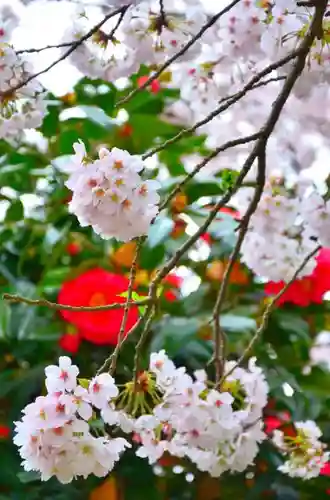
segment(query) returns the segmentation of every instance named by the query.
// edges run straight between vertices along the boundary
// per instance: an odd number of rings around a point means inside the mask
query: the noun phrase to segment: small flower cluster
[[[184,367],[176,368],[173,362],[162,352],[150,354],[150,372],[155,375],[157,389],[163,394],[161,402],[155,406],[152,415],[144,415],[137,419],[135,426],[142,445],[137,452],[138,456],[147,458],[152,465],[167,451],[173,456],[189,458],[199,470],[208,472],[216,478],[226,471],[237,472],[245,470],[248,465],[252,464],[259,449],[259,444],[266,437],[262,430],[262,411],[267,402],[268,386],[260,368],[256,367],[254,359],[250,360],[248,370],[236,367],[226,379],[219,390],[208,385],[206,373],[202,370],[197,371],[194,378],[187,374]],[[225,367],[225,371],[230,372],[236,363],[228,362]]]
[[[307,220],[303,216],[306,210],[305,206],[306,200],[304,200],[299,186],[291,192],[282,185],[282,179],[271,179],[265,189],[256,211],[252,216],[247,234],[242,246],[242,261],[258,275],[274,281],[289,281],[292,277],[297,268],[297,263],[301,263],[316,246],[316,236]],[[310,275],[316,265],[316,259],[312,258],[301,272],[299,277]]]
[[[279,467],[279,470],[292,477],[298,477],[305,480],[319,476],[321,471],[329,459],[330,453],[324,451],[325,445],[319,439],[322,434],[316,423],[311,421],[304,422],[295,422],[296,436],[291,436],[285,435],[281,430],[274,430],[273,442],[285,456],[288,456],[288,460],[284,464]]]
[[[166,453],[179,458],[187,458],[200,470],[217,478],[226,471],[241,472],[254,462],[261,442],[267,438],[263,430],[263,411],[267,403],[268,386],[261,369],[256,366],[254,358],[250,360],[247,369],[237,367],[235,362],[226,362],[225,369],[226,376],[220,387],[209,381],[204,370],[197,370],[192,378],[183,367],[177,368],[163,350],[150,356],[149,370],[139,374],[135,380],[126,383],[120,392],[111,374],[103,373],[89,380],[77,378],[79,371],[68,357],[60,357],[58,366],[48,366],[45,370],[47,395],[38,398],[23,410],[24,417],[16,424],[15,443],[19,448],[25,471],[40,471],[42,481],[54,476],[62,483],[67,483],[80,476],[85,478],[91,474],[102,477],[110,472],[126,448],[132,446],[122,435],[129,435],[137,447],[136,455],[154,464]],[[318,437],[322,434],[313,422],[296,423],[297,434],[293,437],[276,430],[273,441],[289,459],[280,469],[288,474],[308,478],[317,476],[329,457]]]
[[[46,111],[46,107],[42,93],[42,89],[39,83],[34,79],[30,82],[23,85],[15,90],[11,90],[26,80],[31,72],[29,64],[18,56],[13,48],[5,43],[0,46],[0,57],[1,61],[0,68],[0,138],[15,140],[20,137],[24,129],[36,128],[40,126]]]
[[[154,7],[150,1],[134,2],[122,0],[116,0],[115,6],[131,5],[126,13],[119,30],[112,36],[101,30],[95,33],[92,39],[80,44],[70,57],[73,64],[85,75],[95,78],[102,78],[107,81],[113,81],[121,77],[127,77],[138,71],[140,64],[157,64],[162,63],[182,48],[200,29],[206,20],[206,16],[202,6],[198,1],[190,2],[185,12],[178,14],[174,12],[162,14],[159,10],[159,4]],[[90,28],[90,23],[86,12],[80,15],[64,35],[64,41],[66,42],[81,38]],[[202,44],[198,41],[185,54],[185,58],[190,59],[200,52]],[[104,25],[104,30],[111,32],[113,26],[111,22]]]
[[[89,423],[93,421],[93,406],[99,409],[101,400],[103,405],[107,405],[119,392],[112,377],[108,374],[103,374],[94,378],[87,388],[77,384],[78,367],[72,365],[69,357],[60,357],[58,366],[48,366],[45,371],[46,379],[47,396],[41,396],[23,410],[24,415],[21,421],[16,422],[16,434],[14,441],[19,448],[20,454],[23,459],[23,466],[26,471],[38,471],[44,481],[54,476],[62,483],[68,483],[78,476],[86,477],[91,474],[102,477],[109,473],[125,448],[130,447],[129,443],[123,438],[112,438],[105,436],[93,437]]]
[[[144,168],[143,162],[139,156],[130,155],[127,151],[114,148],[110,151],[104,148],[99,151],[99,159],[92,161],[87,157],[84,145],[80,142],[74,144],[75,155],[71,164],[67,169],[70,175],[66,185],[73,193],[72,199],[69,206],[71,212],[75,214],[82,226],[91,225],[95,232],[105,238],[114,237],[123,241],[127,241],[136,237],[146,234],[151,222],[158,212],[157,204],[160,198],[157,192],[159,185],[156,181],[150,180],[143,181],[139,174]]]

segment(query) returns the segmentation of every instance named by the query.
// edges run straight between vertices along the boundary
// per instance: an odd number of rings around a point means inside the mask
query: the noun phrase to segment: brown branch
[[[223,373],[224,365],[225,344],[226,340],[225,335],[220,324],[220,314],[223,303],[225,299],[231,273],[234,265],[239,255],[240,250],[246,234],[250,220],[257,207],[263,192],[266,176],[266,168],[265,147],[261,147],[260,153],[258,156],[258,166],[257,183],[254,195],[244,216],[241,221],[239,234],[236,244],[228,262],[214,307],[212,317],[214,324],[214,360],[216,375],[216,384],[218,384]]]
[[[140,364],[141,352],[151,327],[154,315],[155,309],[154,303],[152,304],[146,313],[144,319],[145,325],[138,342],[135,349],[134,364],[133,374],[133,378],[136,385],[138,376],[140,369]]]
[[[239,145],[248,143],[253,141],[257,139],[260,135],[260,133],[256,133],[248,136],[232,140],[225,143],[221,146],[217,148],[206,157],[198,164],[194,168],[181,182],[176,185],[176,186],[162,203],[159,208],[159,211],[163,210],[168,204],[171,200],[182,188],[189,181],[194,178],[196,174],[214,158],[220,153],[225,151],[230,148]]]
[[[191,46],[195,44],[209,28],[213,26],[222,16],[233,8],[237,4],[242,0],[233,0],[232,2],[219,12],[215,15],[210,18],[204,25],[197,34],[192,37],[187,44],[171,57],[142,85],[138,88],[129,93],[127,96],[116,103],[116,107],[123,105],[136,95],[136,94],[145,89],[155,80],[174,62],[187,52]]]
[[[320,250],[321,246],[319,244],[315,249],[306,256],[302,263],[295,272],[289,282],[284,286],[280,292],[278,292],[266,308],[264,314],[263,314],[261,323],[259,327],[241,356],[240,357],[237,362],[222,378],[219,383],[220,386],[224,380],[233,373],[235,369],[241,365],[245,358],[267,327],[270,315],[275,307],[278,300],[286,291],[289,287],[298,277],[300,273],[305,266],[312,257]]]
[[[60,48],[72,46],[77,41],[73,41],[71,42],[64,42],[56,45],[49,45],[38,48],[34,48],[22,49],[16,51],[16,54],[29,53],[38,53],[46,50]]]
[[[121,347],[122,347],[126,326],[128,318],[129,308],[132,297],[134,283],[136,275],[137,267],[137,262],[140,250],[142,245],[146,238],[141,236],[138,240],[136,247],[135,252],[130,271],[129,283],[126,302],[123,317],[121,324],[116,347],[111,356],[110,372],[111,374],[115,373],[117,361]],[[104,363],[107,364],[107,359]]]
[[[208,228],[217,215],[218,211],[226,205],[231,198],[237,191],[251,168],[256,156],[255,147],[246,160],[233,186],[231,186],[221,199],[217,202],[202,225],[200,227],[177,251],[173,256],[157,273],[151,285],[154,287],[159,284],[164,277],[172,270],[182,257]],[[150,292],[148,296],[150,300]]]
[[[81,45],[99,30],[103,25],[107,21],[111,18],[119,14],[120,14],[120,18],[115,27],[114,27],[109,35],[109,38],[113,36],[123,18],[124,15],[128,8],[128,6],[123,6],[111,12],[106,15],[105,17],[78,40],[73,43],[68,50],[57,59],[47,66],[47,67],[40,71],[31,75],[7,91],[0,93],[2,97],[12,93],[26,85],[34,79],[46,73],[58,64],[64,60],[70,55]]]
[[[171,145],[175,143],[183,137],[192,133],[202,126],[207,124],[214,118],[244,97],[247,93],[255,88],[260,80],[268,74],[286,64],[296,57],[301,51],[301,47],[297,50],[294,50],[289,54],[276,62],[271,64],[257,74],[239,91],[232,95],[223,99],[224,103],[209,114],[206,117],[199,121],[190,128],[184,129],[174,136],[156,147],[149,152],[143,155],[144,160],[150,157]],[[261,81],[259,85],[261,87]]]
[[[12,303],[23,303],[32,306],[41,306],[56,310],[65,310],[79,312],[90,312],[105,311],[119,309],[124,308],[126,304],[120,303],[115,303],[106,305],[94,306],[74,306],[62,304],[55,303],[44,299],[31,299],[18,295],[14,295],[7,293],[3,293],[2,299]],[[147,298],[142,300],[134,302],[134,300],[128,304],[128,307],[148,305],[149,299]]]
[[[270,78],[254,84],[250,89],[250,90],[254,90],[261,87],[267,86],[268,84],[277,82],[282,81],[286,79],[286,75],[278,75],[280,76],[272,77]],[[220,104],[230,99],[231,99],[235,98],[240,91],[239,91],[224,97],[220,99],[219,104]],[[294,58],[297,54],[295,54],[295,56],[293,51],[290,55],[290,57]],[[255,78],[261,74],[259,73],[252,78]],[[269,66],[266,69],[268,70]],[[270,70],[273,71],[274,69]],[[282,60],[278,61],[279,62]]]

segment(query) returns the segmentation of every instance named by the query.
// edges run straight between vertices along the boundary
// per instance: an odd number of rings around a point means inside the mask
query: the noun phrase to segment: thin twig
[[[116,365],[120,350],[122,346],[123,340],[125,333],[126,326],[128,318],[129,308],[132,297],[134,283],[136,275],[137,266],[137,262],[142,243],[145,241],[145,237],[139,237],[136,247],[135,252],[130,271],[129,283],[126,302],[123,316],[121,324],[116,347],[111,356],[110,373],[113,374],[116,369]]]
[[[257,139],[260,135],[260,133],[256,133],[248,136],[232,140],[225,143],[217,148],[213,151],[198,164],[194,168],[181,182],[176,185],[176,186],[162,203],[159,208],[159,211],[163,210],[168,204],[171,200],[187,183],[189,181],[196,176],[196,174],[214,158],[219,155],[220,152],[223,152],[232,147],[239,145],[248,143],[253,141]]]
[[[163,0],[159,0],[160,14],[160,15],[162,26],[166,25],[166,15],[164,6],[164,2]]]
[[[195,44],[209,28],[213,26],[222,16],[233,8],[237,4],[242,0],[233,0],[232,2],[219,12],[215,15],[210,18],[199,31],[198,33],[191,38],[187,44],[183,46],[180,50],[167,60],[152,76],[148,78],[145,83],[138,88],[129,93],[127,96],[116,103],[116,107],[123,105],[136,95],[136,94],[145,89],[155,80],[174,62],[187,52],[191,46]]]
[[[267,86],[268,84],[277,82],[282,81],[286,79],[286,75],[280,75],[278,76],[269,78],[253,85],[250,90],[254,90],[261,87]],[[224,97],[219,100],[218,104],[220,104],[230,99],[232,99],[236,97],[238,93],[239,92],[234,93]],[[252,78],[258,77],[260,73],[259,73]],[[270,70],[273,71],[273,70],[274,69]],[[267,69],[269,68],[268,66]]]
[[[284,286],[280,292],[278,292],[266,308],[260,325],[251,339],[248,345],[240,357],[235,365],[224,375],[220,381],[220,386],[224,380],[233,373],[236,368],[239,367],[251,350],[254,345],[260,337],[267,327],[270,315],[275,307],[276,307],[276,303],[280,298],[297,278],[302,270],[311,258],[320,250],[321,246],[319,245],[311,252],[306,256],[302,263],[295,272],[289,282]]]
[[[254,150],[250,153],[237,177],[235,182],[218,202],[213,207],[205,221],[193,235],[184,243],[181,246],[169,261],[159,270],[151,284],[151,286],[155,286],[159,284],[164,277],[175,267],[181,258],[208,228],[217,215],[220,209],[224,207],[240,187],[244,179],[251,168],[257,154],[254,147]],[[150,299],[150,294],[148,296]]]
[[[34,79],[46,73],[58,64],[64,60],[70,55],[81,45],[92,36],[111,18],[119,14],[121,14],[119,21],[109,34],[109,38],[113,36],[121,21],[124,15],[128,8],[128,6],[123,6],[109,13],[98,23],[79,39],[71,45],[69,49],[56,60],[51,63],[47,67],[40,71],[31,75],[7,91],[0,93],[1,97],[5,96],[10,93],[11,94],[26,85]]]
[[[18,295],[13,295],[8,293],[4,293],[2,297],[3,299],[12,303],[23,303],[32,306],[41,306],[56,310],[64,310],[80,312],[90,312],[105,311],[119,309],[124,308],[126,304],[120,303],[116,303],[104,305],[96,306],[73,306],[64,304],[60,304],[49,301],[45,299],[31,299]],[[142,300],[134,302],[134,300],[128,304],[128,307],[139,306],[143,306],[149,304],[149,299],[147,298]]]
[[[71,42],[64,42],[59,44],[51,45],[44,46],[39,48],[35,48],[21,49],[16,51],[16,54],[29,53],[38,53],[47,50],[51,49],[55,49],[72,46],[77,41],[73,41]]]
[[[215,303],[212,316],[214,324],[214,360],[216,375],[216,384],[218,384],[223,373],[225,355],[225,346],[226,338],[220,324],[220,312],[226,296],[226,293],[233,267],[239,255],[240,250],[248,229],[250,220],[258,205],[263,192],[266,176],[266,168],[265,147],[261,147],[258,157],[258,165],[257,182],[254,195],[243,218],[241,219],[240,229],[237,241],[226,268],[220,288]]]
[[[156,147],[142,156],[144,160],[163,150],[170,145],[172,145],[185,136],[194,132],[199,128],[207,124],[214,118],[244,97],[247,93],[255,88],[260,80],[262,78],[268,74],[286,64],[299,55],[302,49],[300,48],[294,51],[277,61],[269,65],[252,78],[242,89],[231,96],[222,100],[226,101],[201,120],[195,123],[192,127],[182,130],[177,134]]]
[[[146,340],[152,324],[155,308],[154,304],[152,304],[149,310],[148,310],[144,319],[145,321],[145,325],[138,342],[135,349],[134,364],[133,374],[133,378],[136,385],[138,375],[140,370],[140,364],[141,352],[143,347]]]

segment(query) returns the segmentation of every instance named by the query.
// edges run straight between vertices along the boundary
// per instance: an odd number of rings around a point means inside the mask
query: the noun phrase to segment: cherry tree
[[[330,208],[328,179],[311,175],[321,147],[329,150],[328,132],[330,7],[326,0],[239,0],[215,2],[213,14],[209,14],[201,0],[110,0],[91,4],[78,1],[59,44],[17,48],[11,36],[24,16],[6,3],[0,10],[0,135],[3,155],[30,154],[29,132],[38,130],[37,156],[32,161],[31,177],[39,161],[45,169],[50,162],[51,172],[37,188],[48,198],[50,182],[59,182],[69,197],[65,200],[66,220],[100,245],[133,245],[127,281],[109,304],[101,290],[82,302],[75,300],[71,283],[71,297],[50,301],[45,290],[31,295],[14,287],[4,293],[4,308],[23,307],[26,315],[31,311],[59,311],[67,322],[78,323],[86,340],[86,314],[97,323],[95,314],[118,313],[121,321],[114,328],[113,349],[86,378],[78,378],[79,370],[68,356],[60,355],[58,365],[45,366],[46,393],[25,405],[22,418],[15,422],[15,439],[25,472],[36,471],[43,482],[54,476],[63,484],[92,475],[105,478],[131,452],[154,467],[166,454],[188,463],[197,470],[217,478],[227,473],[246,473],[256,461],[262,446],[271,446],[278,459],[278,472],[305,481],[323,474],[330,456],[315,418],[294,418],[289,433],[281,426],[269,433],[265,418],[273,388],[268,376],[274,354],[264,338],[275,310],[296,283],[305,283],[316,273],[326,248],[330,246]],[[233,239],[204,324],[211,334],[209,358],[195,368],[172,355],[164,345],[149,342],[150,333],[161,323],[164,286],[180,266],[187,271],[192,261],[202,261],[203,248],[210,252],[212,238],[222,241],[225,233],[217,234],[219,219],[229,205],[237,217],[227,214]],[[257,286],[268,281],[277,284],[277,293],[267,298],[252,335],[238,347],[234,347],[224,325],[234,271],[243,264]],[[62,96],[60,105],[71,111],[77,98],[86,114],[96,110],[94,104],[102,101],[103,112],[89,116],[94,126],[87,128],[77,118],[67,140],[57,142],[61,120],[56,101],[39,79],[65,60],[70,62],[83,76],[79,92]],[[142,265],[176,230],[184,237],[165,251],[142,283],[145,292],[137,292]],[[2,194],[8,206],[6,220],[20,222],[16,212],[25,209],[19,197]],[[38,56],[57,49],[59,55],[37,72],[32,65]],[[120,369],[121,355],[135,338],[124,383]],[[150,141],[133,143],[143,129],[149,130]],[[135,109],[152,106],[142,120],[136,120]],[[69,253],[74,257],[80,250],[78,238]],[[197,193],[191,202],[186,194],[195,186]],[[91,286],[91,275],[79,288]],[[111,127],[118,127],[119,134],[111,136]],[[66,233],[58,231],[56,245]],[[190,204],[193,212],[181,216]],[[256,305],[261,299],[256,294],[252,301]],[[98,137],[98,126],[106,132]],[[46,223],[41,214],[39,225]]]

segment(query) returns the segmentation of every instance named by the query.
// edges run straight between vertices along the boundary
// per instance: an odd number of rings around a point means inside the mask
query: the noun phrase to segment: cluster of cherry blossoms
[[[279,430],[274,430],[273,442],[288,459],[284,464],[279,467],[279,470],[292,477],[298,477],[305,480],[319,476],[320,472],[329,459],[330,453],[324,451],[325,445],[319,439],[322,435],[321,431],[313,421],[308,421],[304,422],[295,422],[296,436],[288,436]]]
[[[267,183],[257,208],[251,219],[247,233],[242,245],[242,261],[259,276],[268,278],[269,280],[286,282],[290,280],[298,267],[319,244],[325,247],[329,244],[330,205],[315,188],[312,183],[306,179],[298,178],[294,185],[285,186],[284,177],[270,177]],[[299,274],[300,278],[311,274],[317,265],[316,256],[310,258]],[[244,202],[245,210],[253,197],[253,190],[246,189]],[[240,198],[242,203],[243,198],[241,193]]]
[[[152,353],[150,359],[150,372],[155,374],[157,390],[162,394],[161,401],[154,408],[152,415],[143,415],[135,422],[142,446],[137,451],[138,456],[146,457],[152,465],[166,452],[178,457],[186,457],[194,463],[199,470],[208,472],[216,478],[226,471],[241,472],[254,461],[259,449],[259,445],[266,437],[262,430],[262,412],[267,402],[268,387],[261,369],[256,366],[254,358],[250,360],[248,369],[234,368],[235,362],[226,363],[225,372],[233,371],[226,379],[219,390],[209,385],[205,370],[196,371],[193,378],[187,374],[184,367],[177,368],[163,351],[157,353]]]
[[[82,226],[91,225],[95,232],[105,238],[114,237],[123,241],[127,241],[136,237],[146,234],[151,222],[158,212],[157,204],[159,200],[157,190],[159,186],[158,182],[151,180],[142,180],[139,174],[145,167],[140,156],[130,155],[127,151],[114,148],[110,151],[104,148],[99,151],[99,159],[94,161],[88,158],[84,145],[80,142],[73,145],[76,153],[67,169],[70,175],[66,185],[73,193],[69,208],[77,217]]]
[[[139,374],[136,380],[126,383],[121,393],[112,376],[105,372],[91,379],[77,379],[79,371],[68,357],[60,357],[58,366],[49,366],[45,369],[47,395],[39,397],[24,409],[22,419],[16,423],[15,443],[19,448],[24,470],[40,472],[42,481],[54,476],[64,484],[79,476],[85,477],[91,474],[101,477],[111,471],[125,449],[132,446],[127,438],[136,444],[136,456],[148,459],[150,464],[156,463],[166,452],[180,458],[186,457],[200,470],[217,477],[226,471],[241,472],[254,462],[261,442],[266,439],[262,419],[267,400],[268,387],[261,369],[256,366],[254,358],[250,360],[247,369],[237,367],[234,362],[227,362],[225,368],[228,375],[219,388],[207,380],[204,370],[196,371],[192,378],[183,367],[176,368],[164,351],[151,354],[149,370]],[[321,433],[314,423],[297,423],[297,436],[289,441],[279,430],[274,436],[274,443],[289,459],[279,470],[292,475],[314,477],[328,459],[328,454],[318,439]],[[308,473],[302,474],[302,466]]]
[[[202,4],[197,0],[188,2],[188,8],[179,15],[175,12],[160,12],[158,2],[151,1],[130,2],[122,1],[113,4],[118,7],[130,4],[118,29],[116,29],[116,21],[111,20],[95,33],[93,37],[80,44],[70,57],[73,64],[84,74],[93,78],[102,78],[107,81],[113,81],[121,77],[127,77],[137,72],[141,64],[149,65],[162,63],[185,46],[188,41],[201,29],[206,20],[206,15]],[[64,42],[80,39],[90,29],[91,21],[87,13],[79,10],[75,19],[64,35]],[[201,42],[196,42],[191,49],[185,52],[185,58],[191,59],[201,51]],[[170,5],[166,5],[167,10]]]
[[[42,481],[55,476],[61,483],[67,483],[80,476],[86,477],[91,474],[102,477],[109,473],[125,448],[130,447],[129,443],[121,437],[113,438],[106,436],[93,436],[89,422],[93,416],[92,404],[98,409],[100,398],[106,405],[107,400],[116,396],[118,391],[113,379],[109,374],[103,374],[91,380],[86,389],[77,383],[78,368],[72,364],[69,357],[60,357],[58,366],[49,366],[45,369],[46,379],[47,396],[41,396],[25,408],[22,420],[16,423],[16,434],[14,441],[19,448],[20,454],[23,460],[23,466],[26,471],[40,471]]]
[[[31,73],[31,67],[25,60],[21,58],[9,44],[2,44],[0,47],[0,55],[1,59],[0,68],[0,137],[9,140],[16,140],[21,136],[24,129],[29,129],[36,128],[40,126],[46,113],[46,106],[41,85],[34,79],[22,85],[28,78]]]
[[[316,246],[314,235],[310,227],[302,217],[303,206],[306,202],[296,189],[291,197],[289,190],[279,184],[282,180],[275,179],[268,182],[257,208],[251,219],[247,233],[242,245],[242,261],[258,275],[274,281],[289,281],[298,267],[297,262],[301,263]],[[316,264],[316,259],[311,258],[301,272],[300,277],[311,274]],[[251,198],[247,196],[249,203]]]

